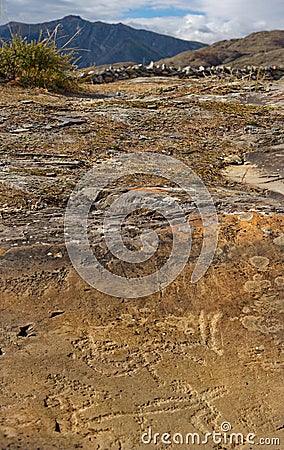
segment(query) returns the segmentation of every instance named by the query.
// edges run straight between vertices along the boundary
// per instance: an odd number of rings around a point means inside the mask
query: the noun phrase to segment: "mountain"
[[[38,38],[42,29],[44,37],[47,35],[47,30],[52,33],[55,28],[59,26],[56,43],[60,48],[75,35],[74,40],[67,46],[74,48],[80,57],[78,64],[79,67],[86,67],[91,66],[95,63],[97,65],[110,64],[118,62],[134,61],[138,63],[146,62],[172,56],[187,50],[193,50],[206,46],[204,44],[197,42],[183,40],[149,31],[134,29],[121,23],[117,24],[109,24],[101,22],[92,22],[85,20],[78,16],[71,15],[61,19],[49,22],[37,24],[29,24],[14,22],[0,26],[0,38],[5,39],[9,39],[10,35],[10,27],[13,32],[27,37],[29,40]]]
[[[275,30],[273,31],[265,31],[253,33],[244,38],[221,41],[194,51],[186,51],[169,58],[158,61],[164,63],[175,66],[202,66],[229,65],[233,67],[242,67],[245,65],[273,65],[284,66],[284,30]]]

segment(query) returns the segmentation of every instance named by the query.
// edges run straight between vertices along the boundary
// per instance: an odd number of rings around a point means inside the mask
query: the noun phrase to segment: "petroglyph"
[[[201,393],[187,385],[186,387],[186,392],[182,395],[175,395],[166,398],[160,397],[141,405],[136,410],[128,411],[119,411],[93,417],[94,421],[100,424],[122,418],[130,417],[134,417],[138,419],[144,418],[148,416],[158,416],[166,414],[171,414],[187,411],[189,412],[189,420],[195,428],[204,433],[208,432],[209,430],[207,423],[217,423],[221,416],[220,411],[214,406],[214,402],[228,393],[228,389],[224,386],[217,386],[206,390]]]
[[[199,326],[201,341],[202,344],[212,350],[221,357],[223,353],[220,331],[218,327],[218,324],[222,317],[222,313],[220,312],[210,314],[206,316],[204,312],[205,311],[201,311],[199,318]]]
[[[141,368],[141,358],[143,367],[149,364],[138,348],[131,349],[127,343],[123,344],[115,342],[111,340],[105,340],[103,341],[97,340],[91,335],[89,335],[73,342],[74,348],[80,352],[80,355],[86,364],[96,371],[108,376],[123,376],[126,374],[134,373]]]
[[[222,318],[222,313],[220,312],[205,314],[202,310],[199,316],[180,317],[172,316],[165,318],[164,322],[157,322],[156,327],[166,331],[162,331],[161,336],[152,342],[151,350],[143,341],[135,339],[135,335],[129,335],[128,342],[118,342],[114,332],[111,339],[109,333],[101,328],[94,330],[93,334],[85,335],[78,339],[72,342],[78,358],[80,358],[90,367],[94,370],[106,376],[119,377],[126,375],[133,374],[140,370],[145,369],[149,372],[156,381],[162,382],[156,369],[157,364],[163,359],[163,355],[170,354],[177,354],[184,355],[203,365],[203,359],[194,355],[191,356],[190,348],[198,345],[203,346],[217,354],[219,356],[223,356],[222,339],[220,327],[220,322]],[[181,331],[185,334],[186,340],[179,344],[161,338],[165,335],[172,334],[176,331]],[[141,322],[137,320],[137,326]],[[109,339],[105,339],[108,334]]]

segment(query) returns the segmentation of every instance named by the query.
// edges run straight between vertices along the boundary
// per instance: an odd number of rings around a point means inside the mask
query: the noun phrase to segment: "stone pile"
[[[257,80],[265,78],[266,79],[277,80],[284,76],[284,67],[270,66],[263,67],[251,66],[246,66],[242,68],[234,68],[227,66],[221,66],[203,67],[195,68],[190,66],[177,68],[163,64],[161,65],[155,65],[152,61],[147,67],[142,64],[139,64],[126,67],[125,66],[119,67],[110,67],[106,69],[98,70],[94,69],[80,74],[80,78],[85,80],[93,84],[98,84],[114,82],[114,81],[130,79],[141,77],[147,77],[164,76],[169,77],[176,76],[180,78],[195,77],[204,77],[217,76],[221,77],[232,76],[241,79]]]

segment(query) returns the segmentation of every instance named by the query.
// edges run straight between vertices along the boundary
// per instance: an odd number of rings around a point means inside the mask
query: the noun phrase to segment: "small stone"
[[[11,133],[16,133],[16,134],[20,133],[24,133],[30,131],[30,129],[28,128],[20,128],[12,130],[11,129]]]
[[[261,325],[262,319],[261,317],[252,316],[250,315],[251,316],[246,316],[241,318],[240,320],[243,326],[250,331],[254,331],[258,330],[260,325]]]
[[[261,280],[257,281],[248,281],[245,283],[245,287],[246,291],[251,292],[260,292],[265,289],[270,287],[271,285],[270,281],[268,280]]]
[[[85,119],[69,118],[71,119],[66,119],[66,120],[56,125],[58,127],[63,127],[75,125],[80,125],[86,123],[86,121]]]
[[[279,287],[283,288],[284,286],[284,277],[279,276],[279,278],[278,276],[275,280],[275,284]]]
[[[280,246],[280,247],[284,247],[284,232],[283,234],[273,240],[274,244]]]
[[[53,254],[54,258],[62,258],[63,256],[61,252],[57,252],[59,253],[55,253]]]
[[[241,221],[248,221],[252,220],[254,216],[253,213],[249,212],[244,212],[239,214],[238,219]]]
[[[54,172],[48,172],[44,175],[47,177],[57,177],[57,174]]]
[[[268,258],[260,256],[255,256],[249,259],[250,264],[260,270],[266,270],[267,266],[268,266],[270,261]]]
[[[233,165],[242,165],[243,163],[242,159],[237,155],[230,155],[228,156],[224,159],[224,161],[225,163]]]

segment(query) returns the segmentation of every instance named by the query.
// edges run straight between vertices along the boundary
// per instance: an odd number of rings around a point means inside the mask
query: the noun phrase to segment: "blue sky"
[[[284,5],[284,0],[170,0],[119,0],[46,0],[42,1],[36,0],[4,0],[4,11],[2,6],[0,21],[4,23],[6,19],[31,23],[36,23],[61,18],[70,14],[79,15],[83,18],[92,21],[100,20],[111,23],[121,22],[137,28],[143,28],[170,35],[183,39],[192,40],[209,43],[224,39],[230,39],[236,37],[242,37],[252,32],[263,30],[283,29]]]
[[[179,9],[174,7],[166,8],[140,7],[142,8],[136,8],[128,10],[125,16],[126,19],[131,18],[137,18],[142,17],[146,18],[163,17],[173,17],[171,16],[178,17],[183,17],[187,15],[188,14],[193,14],[197,15],[202,13],[190,9]]]

